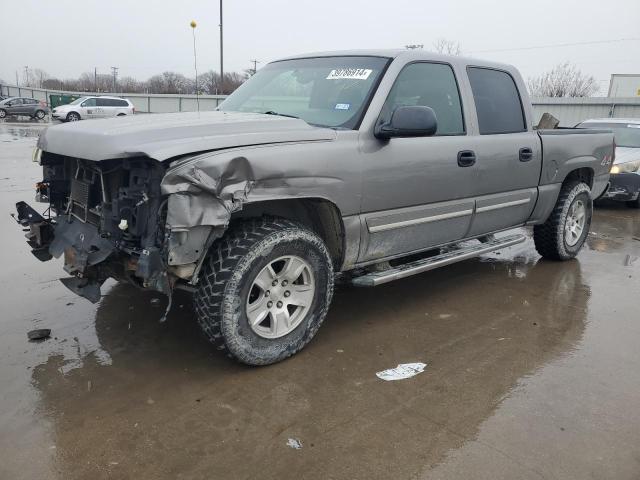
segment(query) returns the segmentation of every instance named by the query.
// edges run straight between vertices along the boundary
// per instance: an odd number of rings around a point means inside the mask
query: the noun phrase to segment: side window
[[[108,99],[101,98],[97,98],[96,101],[97,106],[102,107],[110,106],[109,101]]]
[[[95,98],[92,98],[85,100],[82,104],[83,107],[95,107],[96,105],[96,100]]]
[[[23,99],[21,98],[16,98],[12,100],[11,101],[11,106],[23,105]]]
[[[115,100],[114,102],[116,106],[121,107],[127,107],[129,106],[127,101],[125,100]]]
[[[438,125],[436,135],[463,135],[465,131],[460,97],[456,80],[452,68],[447,64],[419,62],[407,65],[400,73],[391,90],[383,108],[382,115],[383,121],[388,121],[393,111],[399,106],[417,105],[430,107],[434,110]]]
[[[513,78],[507,72],[485,68],[475,67],[468,67],[468,74],[472,90],[478,118],[480,135],[513,133],[526,131],[526,124],[520,96]]]

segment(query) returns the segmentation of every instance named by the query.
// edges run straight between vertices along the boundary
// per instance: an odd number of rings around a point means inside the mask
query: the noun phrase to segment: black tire
[[[116,115],[118,116],[117,117],[127,116],[126,115],[125,113],[120,113]]]
[[[582,247],[588,235],[593,212],[593,204],[590,194],[590,189],[588,185],[582,182],[575,181],[563,185],[554,209],[544,224],[534,226],[534,241],[536,249],[544,258],[563,261],[574,258]],[[572,205],[581,200],[585,207],[585,222],[582,232],[575,245],[570,245],[567,241],[565,230],[568,214]]]
[[[0,119],[2,119],[6,118],[7,114],[6,110],[2,109],[0,109]]]
[[[46,112],[42,110],[37,110],[34,115],[34,118],[41,120],[45,118],[46,114]]]
[[[67,116],[65,120],[69,122],[82,120],[79,114],[75,112],[70,112]]]
[[[242,363],[250,365],[266,365],[278,362],[298,352],[313,338],[326,316],[333,294],[333,268],[330,255],[322,239],[303,226],[289,220],[264,217],[243,221],[232,226],[226,234],[213,245],[202,269],[194,300],[197,319],[204,333],[217,348],[225,351],[233,358]],[[278,338],[265,338],[255,332],[249,324],[245,306],[256,277],[267,265],[286,255],[294,255],[305,260],[311,268],[314,279],[314,295],[309,309],[297,327],[285,335]]]

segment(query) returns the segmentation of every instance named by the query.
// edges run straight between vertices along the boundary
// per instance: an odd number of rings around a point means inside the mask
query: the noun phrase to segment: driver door
[[[83,119],[91,119],[99,117],[97,109],[97,105],[96,98],[90,98],[81,103],[81,110],[80,114]]]
[[[359,262],[367,262],[381,258],[410,253],[463,238],[469,229],[474,209],[473,186],[478,177],[474,154],[474,139],[466,133],[461,96],[452,66],[446,63],[426,62],[414,62],[403,66],[390,92],[377,122],[387,122],[395,108],[402,105],[419,105],[431,107],[435,112],[438,125],[436,135],[428,137],[393,138],[382,140],[363,135],[361,149],[366,153],[363,175],[362,224],[362,240]]]
[[[5,104],[5,109],[8,115],[22,115],[24,107],[22,98],[16,98],[11,100],[10,104]]]

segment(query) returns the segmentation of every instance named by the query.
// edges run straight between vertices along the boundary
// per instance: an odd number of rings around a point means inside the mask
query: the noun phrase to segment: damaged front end
[[[17,203],[17,219],[27,232],[26,237],[34,255],[42,261],[64,256],[64,270],[72,276],[61,280],[69,289],[93,302],[100,300],[100,286],[109,277],[128,281],[140,287],[153,289],[169,295],[180,277],[191,278],[200,255],[192,253],[191,265],[178,265],[173,257],[180,256],[179,261],[184,261],[185,255],[171,253],[170,249],[180,249],[184,234],[177,232],[173,234],[166,225],[167,207],[167,196],[161,193],[161,183],[167,168],[163,163],[145,157],[92,161],[43,152],[39,156],[43,169],[43,181],[36,186],[36,201],[49,204],[45,214],[40,214],[24,202]],[[191,236],[206,239],[210,230],[205,228]]]

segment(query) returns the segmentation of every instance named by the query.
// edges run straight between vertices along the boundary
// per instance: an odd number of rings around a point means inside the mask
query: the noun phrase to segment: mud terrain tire
[[[593,210],[593,204],[590,194],[590,189],[588,185],[582,182],[575,181],[563,185],[555,206],[546,222],[534,227],[534,240],[536,251],[545,258],[555,260],[568,260],[574,258],[582,247],[589,233]],[[584,208],[584,221],[579,235],[572,239],[567,230],[568,222],[571,223],[571,212],[578,208]],[[571,230],[571,224],[568,229]]]
[[[198,322],[206,336],[218,349],[226,351],[233,359],[249,365],[266,365],[278,362],[298,352],[313,338],[326,316],[333,294],[333,266],[328,250],[320,237],[302,225],[289,220],[265,217],[258,219],[250,219],[232,225],[227,233],[213,245],[203,267],[197,289],[194,295],[194,303]],[[252,326],[249,321],[248,312],[251,295],[255,295],[256,282],[265,269],[289,255],[305,261],[307,278],[313,278],[313,296],[299,324],[285,334],[276,338],[266,338],[255,330],[260,328],[264,331],[270,327]],[[260,292],[260,297],[265,299],[266,289]]]

